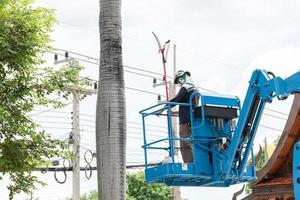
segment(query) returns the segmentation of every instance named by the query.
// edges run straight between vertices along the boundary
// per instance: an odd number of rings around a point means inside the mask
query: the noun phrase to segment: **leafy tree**
[[[172,195],[171,194],[171,188],[165,185],[161,184],[149,184],[145,183],[144,178],[144,173],[136,173],[138,174],[127,175],[127,196],[128,196],[130,200],[153,200],[157,199],[164,200],[170,200]]]
[[[165,185],[161,184],[148,184],[144,182],[144,174],[145,173],[141,172],[140,173],[127,175],[127,184],[126,199],[129,200],[170,200],[171,198],[171,188]],[[98,195],[97,191],[92,191],[88,194],[86,194],[79,199],[81,200],[98,200]],[[70,200],[72,199],[67,199]]]
[[[80,197],[80,200],[98,200],[98,195],[97,191],[94,190],[92,191],[88,194],[84,194],[84,195]],[[72,200],[71,198],[70,200]]]
[[[49,44],[50,40],[49,35],[52,26],[55,22],[55,18],[53,12],[44,8],[32,8],[33,0],[0,0],[0,173],[9,175],[11,183],[8,187],[10,192],[9,197],[11,200],[16,193],[24,192],[30,194],[35,187],[36,183],[42,183],[36,176],[32,175],[32,170],[38,166],[40,166],[48,159],[52,157],[61,155],[64,146],[60,141],[53,139],[43,131],[38,131],[38,125],[29,117],[35,106],[39,105],[59,107],[64,105],[64,101],[57,100],[53,100],[53,96],[59,95],[68,99],[68,92],[64,90],[65,86],[71,84],[79,84],[76,78],[81,68],[80,66],[68,65],[57,71],[49,67],[43,68],[37,68],[44,63],[42,56],[42,52],[50,49]]]
[[[258,161],[255,166],[256,171],[258,171],[262,169],[265,165],[268,162],[265,159],[265,153],[266,153],[264,149],[263,148],[260,156],[260,159]],[[252,193],[252,189],[251,184],[247,183],[245,188],[246,194],[250,194]],[[273,143],[276,147],[281,137],[281,135],[279,135],[273,142]]]

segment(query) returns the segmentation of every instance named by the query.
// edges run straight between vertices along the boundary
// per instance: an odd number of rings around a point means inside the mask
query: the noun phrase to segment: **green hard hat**
[[[187,74],[189,76],[191,76],[190,72],[182,70],[181,70],[177,71],[177,73],[175,75],[174,84],[178,84],[178,79],[184,75]]]

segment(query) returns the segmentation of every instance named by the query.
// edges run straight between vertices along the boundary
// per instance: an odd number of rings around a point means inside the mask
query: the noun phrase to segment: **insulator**
[[[69,58],[69,54],[66,50],[65,55],[65,59],[68,59]]]
[[[161,95],[158,95],[158,101],[161,101]]]
[[[56,160],[52,161],[53,166],[58,166],[60,164],[59,160]]]
[[[97,82],[94,82],[94,89],[96,90],[98,87]]]
[[[156,78],[153,78],[153,84],[156,84],[157,82]]]
[[[54,54],[54,61],[57,61],[58,59],[58,55],[56,54]]]

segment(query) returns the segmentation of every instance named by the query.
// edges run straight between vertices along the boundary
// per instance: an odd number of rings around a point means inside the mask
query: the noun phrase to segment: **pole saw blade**
[[[162,47],[160,42],[157,36],[153,31],[152,33],[154,36],[157,42],[159,49],[159,54],[162,50]]]
[[[152,33],[154,36],[156,40],[159,47],[159,53],[161,53],[162,57],[163,68],[164,72],[164,77],[163,79],[165,83],[166,96],[166,100],[167,102],[169,101],[169,97],[168,93],[169,93],[168,89],[168,85],[166,73],[166,66],[165,49],[167,44],[167,50],[166,54],[167,53],[169,48],[170,40],[169,40],[165,42],[163,47],[162,47],[160,42],[157,36],[153,31]]]

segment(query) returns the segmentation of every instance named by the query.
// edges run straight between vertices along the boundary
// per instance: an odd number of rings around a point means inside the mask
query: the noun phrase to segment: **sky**
[[[300,2],[296,0],[200,0],[153,0],[149,1],[137,0],[127,0],[122,3],[123,64],[127,66],[162,73],[163,69],[157,45],[152,33],[153,30],[162,41],[171,40],[171,47],[168,58],[167,67],[167,74],[172,77],[173,71],[173,45],[176,44],[176,58],[177,68],[190,71],[195,85],[224,94],[235,95],[243,99],[246,91],[251,74],[254,69],[265,69],[285,78],[299,70],[300,62],[298,58],[300,54],[299,24],[300,18]],[[55,10],[59,23],[54,27],[54,31],[51,36],[53,40],[53,47],[86,55],[93,58],[99,58],[99,38],[98,27],[99,1],[67,0],[37,0],[34,6],[41,6]],[[128,124],[127,153],[127,164],[143,163],[143,156],[141,147],[142,143],[139,111],[156,103],[157,97],[153,95],[126,89],[127,115]],[[271,130],[263,127],[259,128],[255,142],[256,148],[266,137],[270,143],[279,136],[284,127],[293,97],[283,102],[276,101],[266,107],[286,114],[281,114],[266,110],[261,122],[262,125],[277,129]],[[49,112],[37,113],[48,109],[38,108],[34,117],[48,131],[58,138],[66,140],[70,131],[71,104],[64,109]],[[96,96],[87,96],[81,103],[81,156],[88,149],[95,151],[94,122]],[[69,174],[66,184],[60,185],[54,181],[53,174],[49,173],[43,175],[35,173],[49,185],[45,187],[39,187],[33,196],[42,199],[56,200],[71,196],[72,186],[71,174]],[[232,193],[240,189],[241,185],[224,188],[181,188],[182,196],[191,200],[200,199],[231,199]],[[152,79],[125,72],[125,87],[145,90],[155,93],[164,94],[164,88],[152,88]],[[81,75],[98,80],[98,65],[80,62],[85,68]],[[81,183],[83,193],[97,188],[96,181],[96,174],[94,171],[91,180],[86,180],[83,172]],[[152,119],[152,129],[156,129],[156,135],[165,133],[165,122],[160,118]],[[9,182],[6,177],[0,184],[1,200],[7,198],[7,191],[5,187]],[[53,54],[44,54],[48,65],[53,65]],[[165,154],[152,154],[152,161],[163,158]],[[124,70],[139,72],[128,67]],[[283,119],[273,118],[269,114],[278,116]],[[24,199],[24,195],[20,195],[15,199]],[[82,166],[86,165],[82,159]],[[88,59],[83,56],[84,61]],[[151,74],[157,78],[161,77]]]

